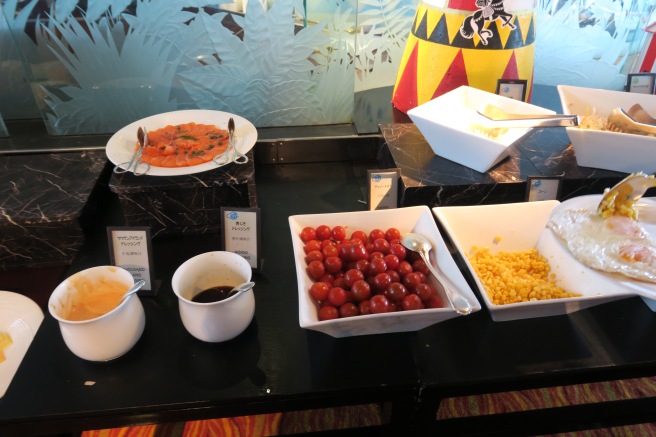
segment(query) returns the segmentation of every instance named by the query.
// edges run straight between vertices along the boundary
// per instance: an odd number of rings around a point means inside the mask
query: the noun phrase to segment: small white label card
[[[259,208],[235,208],[221,207],[221,213],[222,241],[224,250],[238,254],[244,257],[249,263],[251,267],[256,270],[260,268],[260,213]]]
[[[527,184],[526,201],[558,200],[560,196],[562,177],[528,177]]]
[[[122,268],[130,272],[136,281],[143,279],[147,282],[138,293],[141,296],[156,295],[157,289],[153,276],[153,260],[150,229],[149,227],[107,227],[110,261],[111,264]]]
[[[390,169],[368,170],[368,200],[369,210],[374,210],[393,209],[398,207],[398,193],[399,187],[400,169],[396,168]]]

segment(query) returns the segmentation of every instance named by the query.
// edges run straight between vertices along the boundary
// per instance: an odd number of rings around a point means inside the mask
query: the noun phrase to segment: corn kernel
[[[468,258],[476,274],[483,284],[486,292],[494,304],[501,305],[509,303],[523,302],[579,296],[579,294],[568,292],[555,284],[555,275],[550,272],[550,267],[547,260],[534,249],[523,251],[511,252],[503,251],[493,256],[488,247],[473,247]]]

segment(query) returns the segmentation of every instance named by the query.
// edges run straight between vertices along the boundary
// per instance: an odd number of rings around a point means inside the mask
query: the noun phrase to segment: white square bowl
[[[555,114],[553,111],[467,86],[462,86],[430,101],[408,111],[408,115],[422,133],[435,154],[480,172],[486,172],[509,155],[509,147],[530,132],[533,128],[513,128],[493,140],[473,130],[473,125],[488,125],[490,121],[476,112],[482,111],[489,103],[509,113],[532,115]]]
[[[578,166],[597,168],[628,173],[643,171],[647,173],[652,173],[656,171],[656,137],[616,132],[585,129],[577,127],[567,127],[566,131],[574,149]],[[594,114],[607,117],[614,108],[621,107],[626,110],[638,102],[649,114],[656,115],[656,96],[638,93],[623,92],[563,85],[557,87],[564,113],[581,115]]]
[[[546,225],[552,212],[561,203],[557,201],[536,201],[510,204],[440,207],[434,208],[433,212],[444,227],[463,259],[475,282],[480,294],[494,321],[502,321],[567,314],[592,306],[635,295],[625,287],[601,273],[586,267],[575,259]],[[494,304],[489,298],[468,259],[474,246],[489,247],[492,253],[503,251],[523,251],[535,248],[547,259],[558,285],[571,292],[580,293],[580,297],[523,302],[501,305]]]
[[[427,206],[417,206],[396,209],[325,214],[297,215],[289,217],[289,221],[293,246],[298,285],[299,321],[301,327],[326,333],[334,337],[344,337],[373,334],[414,331],[459,316],[447,303],[446,296],[440,296],[447,307],[441,308],[365,315],[324,321],[318,319],[317,306],[310,297],[309,290],[313,281],[306,272],[304,245],[300,238],[301,230],[307,226],[317,227],[323,224],[331,227],[339,225],[347,227],[347,237],[359,229],[368,233],[375,228],[385,230],[394,226],[403,233],[412,232],[422,234],[430,240],[434,248],[431,259],[453,284],[456,290],[466,296],[472,304],[473,312],[481,310],[481,306],[452,257],[438,230],[430,210]]]

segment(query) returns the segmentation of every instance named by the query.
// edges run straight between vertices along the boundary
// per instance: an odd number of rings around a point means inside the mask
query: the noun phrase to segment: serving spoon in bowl
[[[456,312],[462,315],[467,315],[471,313],[473,309],[472,305],[465,297],[458,293],[450,286],[449,282],[431,263],[429,257],[429,253],[432,248],[432,244],[427,238],[422,235],[414,233],[407,233],[402,236],[401,240],[401,244],[408,249],[418,252],[428,268],[433,275],[442,285],[444,289],[450,305]]]

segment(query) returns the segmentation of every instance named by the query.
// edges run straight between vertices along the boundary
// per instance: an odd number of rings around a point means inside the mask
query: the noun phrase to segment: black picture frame
[[[656,73],[635,73],[627,75],[627,81],[625,89],[627,92],[631,92],[643,94],[649,94],[653,95],[656,91]]]
[[[495,93],[501,96],[511,98],[515,100],[526,101],[526,97],[528,84],[528,80],[514,79],[498,79]]]
[[[562,183],[562,177],[532,176],[527,177],[527,184],[526,189],[525,200],[528,201],[559,200],[560,198]]]

